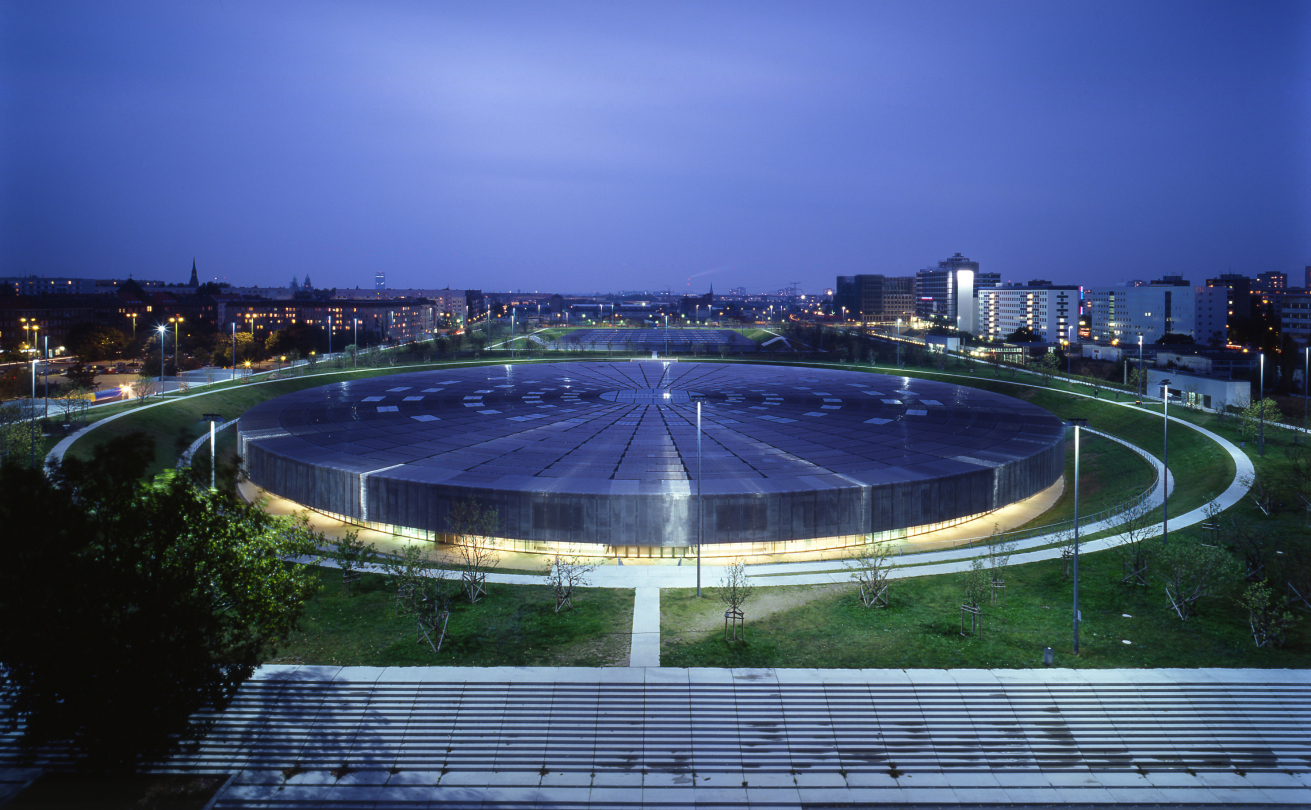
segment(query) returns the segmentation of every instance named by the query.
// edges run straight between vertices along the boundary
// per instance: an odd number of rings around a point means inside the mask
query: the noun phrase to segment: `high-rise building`
[[[925,319],[934,316],[939,316],[966,332],[974,333],[976,301],[980,289],[998,286],[1001,281],[999,273],[984,273],[979,270],[979,264],[957,252],[953,257],[939,263],[937,267],[917,271],[915,278],[915,296],[916,316]]]
[[[1242,329],[1251,321],[1252,307],[1253,280],[1241,274],[1225,273],[1217,277],[1206,280],[1206,286],[1227,289],[1226,300],[1226,329]]]
[[[1286,273],[1275,271],[1268,271],[1257,275],[1256,282],[1252,287],[1256,290],[1267,294],[1282,295],[1288,288],[1288,277]]]
[[[385,271],[377,271],[375,274],[375,290],[379,291],[386,290]]]
[[[840,315],[844,313],[847,319],[859,319],[863,324],[876,325],[894,325],[899,321],[907,326],[915,312],[914,281],[913,277],[890,277],[879,274],[865,274],[861,275],[837,277],[836,292],[834,298],[834,312]]]
[[[1228,291],[1222,286],[1182,287],[1167,284],[1135,287],[1097,287],[1086,290],[1090,320],[1090,337],[1097,341],[1136,341],[1140,334],[1147,343],[1154,343],[1166,334],[1181,334],[1191,336],[1197,343],[1212,343],[1225,340],[1228,311]]]

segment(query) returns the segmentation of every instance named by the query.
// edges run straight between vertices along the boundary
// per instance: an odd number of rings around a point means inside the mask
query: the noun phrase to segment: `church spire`
[[[193,256],[193,266],[188,286],[195,288],[199,286],[196,263],[196,262]]]

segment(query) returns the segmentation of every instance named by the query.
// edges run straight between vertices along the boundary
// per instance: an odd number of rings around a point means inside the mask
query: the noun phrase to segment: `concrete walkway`
[[[245,685],[198,752],[169,762],[166,769],[237,774],[214,808],[536,807],[629,808],[636,806],[814,808],[892,803],[931,807],[992,805],[1311,806],[1311,672],[1303,670],[760,670],[625,668],[393,668],[265,667]],[[0,737],[0,768],[13,761],[13,749]]]
[[[654,587],[644,586],[635,589],[635,595],[629,665],[633,667],[658,667],[660,663],[660,590]]]

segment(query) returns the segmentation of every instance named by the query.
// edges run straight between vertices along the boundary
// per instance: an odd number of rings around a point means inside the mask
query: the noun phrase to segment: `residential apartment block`
[[[1079,286],[1022,286],[1014,285],[979,290],[976,320],[979,338],[991,340],[1002,340],[1021,327],[1027,327],[1044,342],[1055,343],[1068,337],[1078,340],[1072,330],[1077,329],[1079,309]]]

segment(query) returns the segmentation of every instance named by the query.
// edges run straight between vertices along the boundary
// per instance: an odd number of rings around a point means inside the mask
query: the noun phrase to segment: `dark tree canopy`
[[[1041,338],[1027,326],[1021,326],[1005,337],[1005,342],[1011,343],[1032,342],[1038,342]]]
[[[1195,342],[1192,336],[1184,334],[1174,333],[1164,333],[1155,343],[1155,345],[1193,345]]]
[[[313,585],[304,571],[284,559],[313,550],[313,536],[305,529],[200,486],[191,476],[175,475],[147,482],[141,478],[153,456],[152,442],[137,434],[108,441],[89,462],[70,459],[47,475],[9,463],[0,468],[0,544],[5,560],[0,576],[0,663],[7,677],[0,686],[8,726],[23,728],[25,744],[68,750],[91,768],[126,768],[163,757],[205,733],[206,724],[191,719],[199,708],[223,708],[275,644],[295,628]]]
[[[98,361],[122,357],[127,350],[129,341],[127,336],[119,330],[111,327],[84,322],[73,326],[69,331],[66,342],[69,353],[76,355],[83,361]]]

